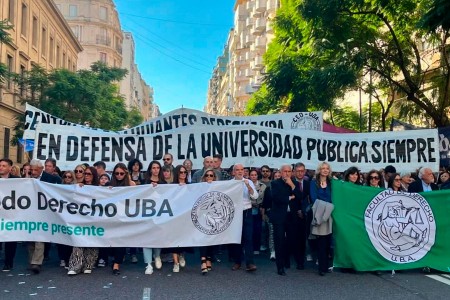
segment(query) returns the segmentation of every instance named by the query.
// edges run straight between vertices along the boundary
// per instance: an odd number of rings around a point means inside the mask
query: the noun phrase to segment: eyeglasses
[[[374,180],[379,180],[379,177],[377,176],[369,176],[370,181],[371,180],[376,179]]]
[[[91,173],[86,173],[85,171],[85,175],[94,175]]]
[[[68,175],[64,176],[65,179],[72,179],[72,176],[66,176]]]
[[[396,178],[395,177],[394,181],[398,182],[402,180],[400,178]]]
[[[78,173],[84,173],[84,171],[82,170],[76,170],[73,172]]]
[[[187,172],[185,171],[180,171],[179,174],[187,174]]]
[[[205,174],[205,177],[214,177],[214,174]]]
[[[166,161],[170,161],[172,159],[168,158],[164,158],[163,160]]]
[[[119,176],[123,176],[126,174],[123,172],[117,172],[113,173],[117,176],[121,175]]]

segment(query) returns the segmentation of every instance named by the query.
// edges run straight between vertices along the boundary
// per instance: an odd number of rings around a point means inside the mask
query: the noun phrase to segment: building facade
[[[222,55],[218,60],[209,83],[209,87],[205,109],[209,113],[215,113],[223,115],[243,115],[245,111],[247,103],[253,93],[259,89],[261,85],[264,72],[264,67],[263,56],[267,49],[268,45],[274,36],[272,26],[273,19],[280,4],[280,0],[236,0],[234,8],[234,27],[230,32]],[[226,69],[223,73],[223,64],[226,63]]]
[[[0,11],[2,20],[7,20],[8,24],[14,27],[8,31],[12,42],[0,45],[0,60],[9,71],[20,75],[31,69],[33,65],[40,66],[47,70],[58,68],[66,68],[72,71],[77,70],[78,55],[83,49],[52,0],[0,0]],[[9,77],[0,85],[0,157],[7,157],[20,164],[26,159],[22,147],[12,146],[11,139],[15,133],[16,117],[24,113],[24,107],[19,101],[26,91],[22,90],[19,85],[14,83]]]

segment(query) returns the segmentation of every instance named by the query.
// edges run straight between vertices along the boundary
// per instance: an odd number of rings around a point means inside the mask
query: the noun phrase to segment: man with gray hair
[[[254,263],[253,250],[253,225],[252,206],[250,198],[256,200],[259,195],[252,181],[244,178],[244,166],[238,163],[234,165],[234,171],[235,175],[234,180],[242,181],[244,188],[243,199],[242,197],[243,205],[243,223],[241,244],[234,244],[230,245],[231,258],[234,260],[234,264],[232,268],[233,271],[240,269],[242,260],[244,253],[246,264],[246,271],[252,272],[258,270]],[[240,199],[236,200],[240,202]]]
[[[203,168],[195,172],[193,176],[192,177],[192,183],[196,183],[201,182],[201,178],[203,175],[206,169],[211,168],[215,169],[214,168],[214,161],[212,156],[206,156],[204,159],[203,164]],[[216,180],[218,181],[222,179],[221,174],[221,173],[216,170],[214,170],[214,172],[216,176]]]
[[[408,188],[408,192],[413,193],[427,192],[435,190],[439,190],[439,189],[438,185],[434,183],[434,177],[433,173],[431,169],[426,167],[424,167],[419,170],[419,175],[418,173],[419,180],[416,181],[410,184]]]
[[[36,274],[40,273],[42,263],[44,259],[44,254],[45,242],[28,242],[28,248],[30,269]],[[61,183],[61,178],[48,173],[44,172],[44,165],[40,160],[34,159],[30,163],[31,177],[44,182],[52,183],[56,184]]]

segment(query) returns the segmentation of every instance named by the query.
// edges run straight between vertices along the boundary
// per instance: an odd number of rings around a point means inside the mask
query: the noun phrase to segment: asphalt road
[[[40,298],[69,300],[76,299],[222,299],[346,299],[450,299],[450,279],[441,274],[432,274],[433,279],[418,271],[410,271],[392,276],[388,273],[376,275],[370,273],[348,274],[335,271],[323,277],[318,275],[313,263],[308,263],[305,270],[287,269],[287,276],[280,276],[276,274],[275,264],[269,260],[267,254],[256,255],[257,272],[249,273],[242,270],[232,272],[226,254],[218,256],[223,262],[213,264],[213,270],[205,276],[201,276],[198,255],[186,255],[187,266],[178,273],[172,273],[172,263],[164,263],[161,271],[156,270],[152,275],[144,275],[144,264],[140,253],[138,264],[132,264],[127,260],[121,267],[121,275],[113,276],[110,268],[96,268],[90,276],[82,274],[72,277],[66,275],[66,270],[58,266],[56,247],[52,248],[51,259],[44,264],[42,272],[37,276],[26,270],[26,249],[22,243],[18,248],[14,269],[9,272],[0,272],[0,299],[36,299]],[[4,263],[0,259],[1,267]]]

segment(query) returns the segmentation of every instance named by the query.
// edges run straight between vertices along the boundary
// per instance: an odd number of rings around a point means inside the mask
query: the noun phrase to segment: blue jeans
[[[253,218],[251,209],[243,210],[243,226],[242,231],[241,244],[232,244],[231,247],[232,255],[231,255],[233,259],[235,264],[240,264],[245,256],[246,265],[254,264],[253,249]]]

